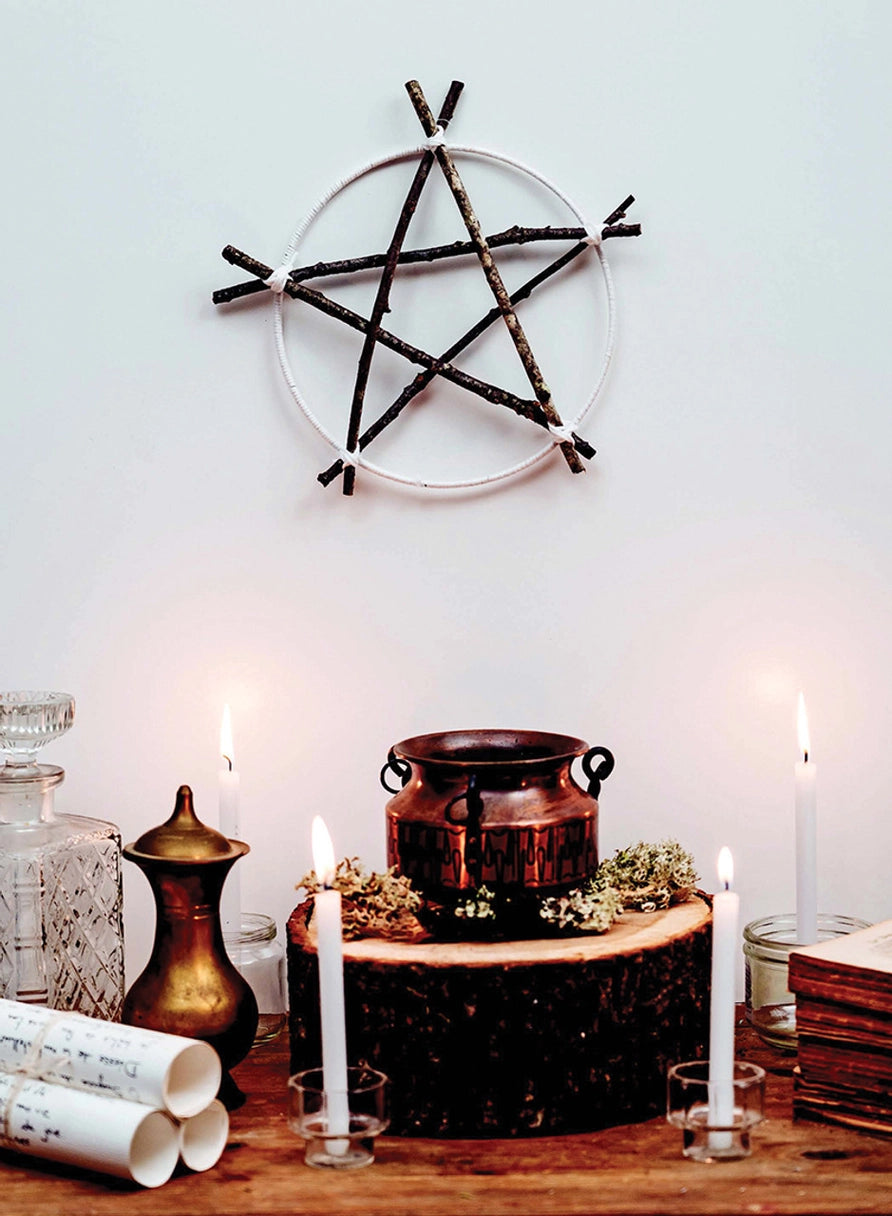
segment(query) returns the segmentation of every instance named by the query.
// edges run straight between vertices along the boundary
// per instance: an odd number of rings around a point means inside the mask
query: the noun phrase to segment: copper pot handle
[[[483,801],[478,788],[478,781],[476,773],[470,773],[466,790],[452,798],[445,807],[443,813],[444,819],[451,825],[464,827],[463,850],[463,861],[473,887],[480,886],[480,873],[482,858],[481,821],[483,810]],[[453,809],[461,802],[465,802],[465,812],[460,818]]]
[[[444,819],[452,825],[468,825],[469,831],[475,833],[478,829],[483,810],[483,802],[477,786],[477,777],[475,773],[470,773],[466,790],[452,798],[446,805],[443,811]],[[453,809],[460,802],[466,802],[466,809],[462,816],[457,815]]]
[[[388,754],[387,761],[380,772],[379,779],[383,787],[391,794],[398,794],[407,784],[411,775],[411,765],[406,761],[397,757],[392,748]],[[386,777],[390,770],[399,778],[401,784],[399,789],[395,789],[387,782]]]
[[[582,769],[589,780],[588,793],[595,798],[599,798],[601,783],[612,773],[615,763],[614,756],[609,750],[603,747],[592,747],[582,758]],[[596,768],[592,769],[592,760],[596,757],[602,757],[601,761]]]

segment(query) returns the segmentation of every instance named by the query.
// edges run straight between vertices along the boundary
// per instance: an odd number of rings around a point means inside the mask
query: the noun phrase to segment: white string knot
[[[432,150],[445,146],[446,142],[444,129],[439,124],[433,134],[425,141],[427,147]]]
[[[0,1112],[0,1141],[13,1144],[12,1124],[15,1107],[25,1085],[30,1080],[51,1081],[56,1073],[71,1066],[72,1060],[68,1055],[58,1054],[54,1059],[42,1064],[41,1057],[46,1039],[51,1029],[66,1016],[65,1011],[56,1011],[44,1024],[37,1033],[23,1059],[15,1068],[10,1077],[11,1083]]]
[[[290,280],[291,268],[289,264],[283,264],[276,268],[268,278],[264,280],[265,285],[272,291],[277,294],[283,294],[287,284]]]
[[[549,423],[548,428],[549,431],[557,443],[567,443],[574,444],[574,438],[571,428],[563,424],[553,424]]]
[[[358,450],[354,451],[350,451],[346,449],[338,449],[338,457],[344,466],[351,466],[355,468],[360,467],[360,453]]]
[[[587,232],[585,236],[582,239],[582,243],[591,247],[597,247],[601,245],[601,240],[602,240],[600,231],[595,232]]]

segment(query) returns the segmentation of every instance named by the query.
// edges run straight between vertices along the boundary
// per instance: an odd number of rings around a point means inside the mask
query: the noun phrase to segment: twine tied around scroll
[[[14,1144],[11,1126],[16,1104],[26,1083],[31,1080],[44,1081],[52,1080],[54,1075],[62,1069],[71,1066],[72,1060],[68,1055],[60,1054],[52,1061],[41,1066],[41,1056],[50,1030],[70,1015],[65,1011],[58,1011],[41,1026],[22,1060],[11,1074],[12,1084],[0,1108],[0,1141],[6,1144]]]

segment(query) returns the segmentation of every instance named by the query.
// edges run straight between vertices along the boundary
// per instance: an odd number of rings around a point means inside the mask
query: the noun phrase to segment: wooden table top
[[[288,1130],[285,1112],[287,1045],[284,1038],[255,1050],[234,1072],[249,1100],[232,1117],[229,1144],[218,1166],[204,1174],[177,1173],[164,1187],[147,1191],[114,1179],[0,1152],[0,1211],[6,1216],[149,1214],[155,1216],[455,1216],[592,1216],[602,1213],[618,1216],[757,1214],[892,1215],[892,1139],[819,1123],[791,1121],[793,1057],[767,1049],[740,1023],[737,1055],[766,1067],[766,1121],[753,1132],[753,1156],[743,1161],[708,1166],[683,1159],[680,1132],[659,1119],[588,1134],[508,1140],[426,1140],[383,1136],[377,1142],[375,1163],[363,1170],[336,1174],[303,1165],[303,1143]]]

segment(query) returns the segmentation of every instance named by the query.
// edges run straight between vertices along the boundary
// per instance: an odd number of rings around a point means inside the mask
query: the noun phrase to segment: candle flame
[[[316,815],[312,822],[312,849],[314,868],[317,878],[322,885],[327,887],[331,886],[334,880],[336,868],[333,843],[327,827],[321,817]]]
[[[730,887],[733,880],[734,867],[732,854],[728,847],[722,847],[719,853],[717,863],[717,871],[720,884],[726,888]]]
[[[222,756],[228,763],[229,770],[232,770],[234,766],[234,754],[230,708],[228,703],[224,705],[221,724],[220,735],[220,752]]]
[[[805,760],[808,760],[811,748],[810,745],[809,726],[803,694],[800,692],[798,697],[797,714],[797,728],[799,749],[802,753]]]

